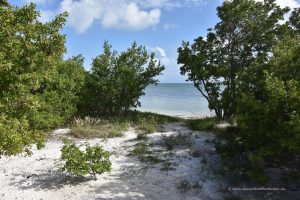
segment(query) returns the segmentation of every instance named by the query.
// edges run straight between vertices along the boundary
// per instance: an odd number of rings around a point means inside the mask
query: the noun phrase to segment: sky
[[[157,58],[166,68],[159,77],[160,82],[165,83],[182,83],[186,80],[185,76],[180,75],[179,70],[180,66],[177,63],[177,50],[183,41],[191,41],[200,36],[205,36],[208,28],[213,27],[219,21],[216,12],[217,7],[222,4],[222,0],[9,0],[13,5],[20,6],[32,2],[37,4],[37,9],[41,12],[40,21],[46,22],[54,18],[56,14],[65,11],[69,13],[67,23],[62,32],[67,38],[66,45],[67,51],[65,58],[80,54],[85,57],[84,68],[90,70],[92,59],[102,53],[102,45],[106,39],[118,52],[126,50],[135,41],[140,45],[145,46],[149,52],[154,52]],[[292,8],[300,6],[300,0],[277,0],[278,4],[283,7],[288,6]]]

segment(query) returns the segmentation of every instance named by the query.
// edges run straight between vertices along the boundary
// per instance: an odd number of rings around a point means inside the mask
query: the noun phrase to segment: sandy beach
[[[200,157],[191,157],[188,146],[180,146],[171,151],[166,151],[162,141],[162,134],[166,135],[183,134],[191,134],[191,131],[180,123],[169,123],[164,126],[164,132],[159,132],[148,135],[147,143],[151,144],[151,150],[162,160],[166,160],[172,164],[172,170],[166,171],[162,170],[162,163],[154,164],[149,164],[141,162],[137,157],[130,155],[130,152],[138,141],[134,128],[125,132],[123,137],[115,138],[111,138],[104,141],[102,139],[84,140],[76,140],[77,145],[84,142],[92,144],[100,143],[104,149],[111,153],[112,171],[98,176],[96,181],[91,177],[73,177],[66,174],[60,170],[58,166],[60,154],[60,149],[62,145],[58,135],[54,136],[46,143],[46,147],[41,150],[33,150],[33,155],[30,157],[16,156],[12,157],[2,157],[0,160],[0,199],[67,199],[164,199],[220,199],[221,195],[218,191],[218,180],[203,163],[201,165],[201,158],[207,154],[213,154],[214,150],[213,146],[205,143],[205,140],[213,138],[212,134],[193,132],[192,135],[195,141],[202,150]]]

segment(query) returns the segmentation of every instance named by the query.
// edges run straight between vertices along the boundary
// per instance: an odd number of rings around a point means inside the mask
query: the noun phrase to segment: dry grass
[[[122,131],[126,130],[129,126],[128,124],[115,122],[111,122],[104,120],[99,119],[99,118],[86,117],[84,118],[75,118],[72,123],[71,133],[76,137],[81,138],[105,138],[118,137],[123,136]]]
[[[79,138],[102,138],[119,137],[123,135],[122,132],[127,130],[129,127],[133,127],[140,133],[137,139],[144,139],[146,138],[145,134],[153,133],[154,132],[161,131],[162,129],[161,125],[166,122],[172,122],[178,120],[177,118],[151,113],[136,112],[132,112],[127,116],[121,116],[105,119],[96,118],[87,116],[83,118],[74,118],[70,125],[72,134]]]

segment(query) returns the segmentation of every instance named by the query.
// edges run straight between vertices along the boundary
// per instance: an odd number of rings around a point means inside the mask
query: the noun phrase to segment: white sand
[[[112,138],[105,141],[100,139],[88,140],[89,143],[93,144],[100,143],[107,150],[111,152],[112,171],[98,176],[96,181],[89,177],[81,178],[77,178],[67,175],[59,170],[58,166],[60,154],[60,149],[63,145],[56,135],[46,143],[46,147],[41,150],[33,150],[33,155],[29,157],[16,156],[12,157],[2,157],[0,160],[0,199],[10,200],[11,199],[59,199],[117,199],[121,200],[138,199],[151,199],[155,200],[166,199],[178,200],[185,199],[203,199],[207,200],[212,199],[222,199],[221,194],[218,189],[218,180],[205,165],[201,163],[201,157],[196,158],[189,156],[189,147],[181,147],[173,149],[171,154],[165,150],[161,137],[162,134],[168,135],[182,133],[189,134],[191,131],[179,123],[171,123],[164,126],[165,133],[155,133],[148,135],[148,143],[152,143],[151,150],[160,158],[175,164],[176,170],[166,171],[161,171],[162,163],[153,165],[140,162],[138,158],[129,154],[135,144],[139,142],[136,138],[135,130],[131,129],[124,133],[124,137],[118,138]],[[214,154],[213,144],[205,144],[205,140],[214,137],[210,134],[193,132],[194,140],[203,150],[202,156]],[[201,187],[191,188],[185,192],[181,192],[176,186],[185,180],[194,185],[201,185]],[[77,144],[85,142],[85,140],[77,140]]]

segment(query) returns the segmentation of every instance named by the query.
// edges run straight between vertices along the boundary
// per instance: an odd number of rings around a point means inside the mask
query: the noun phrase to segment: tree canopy
[[[86,81],[81,100],[82,104],[79,104],[79,108],[80,112],[85,114],[103,116],[101,115],[112,116],[122,114],[127,114],[130,109],[140,106],[139,97],[144,95],[144,89],[150,84],[155,84],[159,82],[155,77],[160,74],[165,68],[155,59],[154,54],[148,54],[145,47],[139,46],[134,42],[130,48],[119,54],[115,51],[112,50],[112,46],[106,41],[103,46],[103,53],[93,59],[91,71],[86,75]]]
[[[217,9],[220,20],[213,29],[209,29],[206,38],[200,37],[195,39],[194,43],[184,42],[178,50],[178,63],[182,65],[180,74],[187,74],[188,78],[208,101],[210,109],[214,110],[218,119],[229,119],[235,124],[228,138],[229,149],[234,149],[233,155],[239,153],[237,149],[242,149],[251,162],[253,168],[257,168],[259,160],[269,159],[267,160],[294,158],[300,153],[300,75],[300,31],[300,8],[293,9],[289,19],[284,19],[284,15],[291,9],[281,8],[272,0],[257,1],[251,0],[233,0],[225,2]]]
[[[59,33],[66,21],[67,13],[57,15],[54,20],[46,23],[42,23],[38,21],[39,14],[34,4],[30,4],[20,7],[16,7],[12,6],[5,1],[1,1],[0,14],[0,22],[1,26],[0,37],[0,131],[0,154],[9,155],[18,153],[25,150],[29,153],[29,148],[33,142],[41,148],[44,138],[43,133],[46,128],[54,127],[64,122],[73,113],[76,108],[76,93],[79,84],[83,77],[83,70],[82,63],[77,62],[76,59],[63,61],[63,56],[65,52],[65,35]]]
[[[282,9],[277,5],[274,0],[268,0],[263,2],[259,2],[252,0],[235,0],[231,1],[224,1],[223,5],[217,8],[218,14],[221,21],[215,25],[214,29],[209,29],[206,38],[198,37],[191,46],[189,42],[183,42],[182,46],[178,49],[178,64],[182,64],[181,70],[181,74],[187,74],[188,80],[193,82],[195,86],[208,101],[210,109],[214,110],[219,119],[230,118],[234,116],[236,110],[237,92],[241,82],[247,80],[248,71],[253,70],[253,66],[257,65],[262,66],[268,61],[270,54],[272,48],[276,42],[278,33],[280,26],[279,21],[283,19],[284,15],[289,9],[286,8]]]

